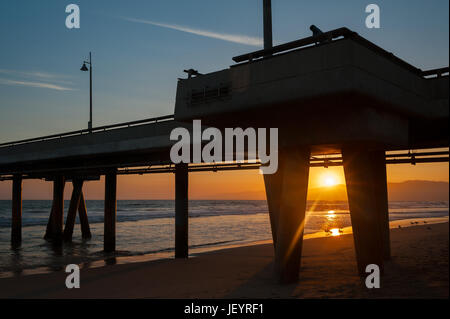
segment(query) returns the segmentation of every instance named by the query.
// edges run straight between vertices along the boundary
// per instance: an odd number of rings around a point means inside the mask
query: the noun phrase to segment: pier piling
[[[89,239],[92,237],[89,224],[87,213],[86,205],[84,197],[83,191],[81,191],[80,196],[79,206],[78,208],[80,224],[81,228],[82,238],[85,239]]]
[[[307,193],[309,174],[309,167],[310,149],[290,149],[284,156],[279,159],[282,176],[282,183],[280,207],[277,225],[275,253],[275,267],[281,283],[291,283],[298,280],[301,261],[302,245],[305,217]]]
[[[12,210],[11,239],[11,243],[14,245],[20,244],[22,239],[22,175],[16,175],[13,177],[12,198]]]
[[[375,185],[381,180],[374,169],[373,152],[360,148],[344,148],[342,152],[344,171],[347,186],[348,200],[354,239],[356,256],[358,268],[360,275],[365,275],[366,266],[370,264],[375,264],[379,266],[381,271],[383,271],[383,244],[380,219],[380,210],[382,206],[377,202],[385,200],[379,196],[381,193]]]
[[[283,178],[281,165],[284,160],[279,160],[277,171],[273,174],[263,174],[265,187],[271,227],[274,249],[276,246],[277,238],[277,234],[278,220],[280,212],[281,194]],[[282,157],[282,152],[283,151],[279,150],[279,159]]]
[[[54,177],[53,184],[53,196],[52,209],[50,215],[46,233],[44,238],[48,239],[59,242],[58,241],[62,240],[63,233],[64,215],[64,194],[65,180],[64,176],[60,175]]]
[[[391,256],[390,241],[389,216],[388,205],[387,176],[386,170],[385,155],[385,150],[379,150],[371,152],[372,165],[372,169],[374,173],[374,185],[376,201],[378,212],[379,225],[381,233],[382,249],[383,260],[389,260]]]
[[[175,258],[188,258],[188,165],[184,163],[179,163],[181,164],[176,164],[175,173]]]
[[[71,241],[73,233],[74,226],[76,219],[76,214],[79,208],[80,200],[82,191],[83,181],[81,180],[72,180],[73,189],[69,207],[64,230],[64,241]]]
[[[105,176],[105,192],[104,215],[104,252],[111,252],[115,251],[116,245],[116,204],[117,182],[117,170],[109,171]]]

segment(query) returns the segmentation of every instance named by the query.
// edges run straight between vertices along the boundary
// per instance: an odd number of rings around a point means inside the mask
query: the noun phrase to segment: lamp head
[[[88,69],[85,63],[83,63],[82,67],[79,69],[82,71],[88,71]]]

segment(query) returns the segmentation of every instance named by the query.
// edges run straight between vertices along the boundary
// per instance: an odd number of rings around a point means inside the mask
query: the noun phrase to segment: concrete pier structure
[[[174,115],[111,125],[0,144],[0,178],[11,179],[20,175],[24,179],[43,178],[54,181],[53,203],[46,238],[58,238],[62,233],[64,176],[82,180],[84,176],[105,175],[105,194],[104,249],[108,252],[115,251],[117,174],[142,173],[175,172],[175,257],[188,258],[188,175],[190,171],[215,171],[220,166],[225,169],[245,169],[242,163],[223,162],[172,165],[170,150],[175,141],[170,139],[171,130],[182,127],[192,132],[192,120],[200,119],[203,125],[219,128],[278,128],[279,144],[279,167],[276,173],[264,177],[275,251],[275,267],[281,283],[297,281],[300,269],[309,166],[330,165],[325,161],[317,162],[317,156],[343,154],[333,165],[344,165],[359,274],[364,274],[366,265],[374,263],[383,268],[383,261],[390,258],[386,172],[386,163],[427,162],[448,162],[448,152],[428,152],[433,158],[414,158],[406,151],[449,147],[449,86],[448,67],[434,70],[422,71],[346,28],[341,28],[321,34],[234,57],[235,64],[228,68],[207,74],[197,73],[178,81]],[[69,208],[67,235],[72,232],[77,200],[84,239],[90,235],[83,193],[78,189]],[[13,213],[12,233],[18,234],[19,211],[15,205]],[[385,152],[404,151],[404,159],[387,158]],[[17,204],[20,191],[14,191]]]

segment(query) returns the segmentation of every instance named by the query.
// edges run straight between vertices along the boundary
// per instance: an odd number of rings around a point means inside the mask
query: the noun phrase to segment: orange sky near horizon
[[[263,178],[258,170],[244,170],[242,171],[202,172],[190,173],[189,178],[189,195],[191,199],[265,199]],[[118,176],[118,199],[174,199],[174,174],[170,174],[126,175]],[[449,181],[449,163],[429,163],[413,165],[409,164],[387,165],[388,182],[401,182],[409,180]],[[327,178],[332,177],[337,184],[344,184],[345,180],[342,167],[319,168],[313,167],[310,171],[309,188],[323,187]],[[52,183],[39,180],[25,180],[23,186],[23,199],[51,199],[52,193]],[[99,181],[87,182],[84,187],[85,199],[104,199],[104,186],[103,178]],[[11,199],[11,181],[2,181],[0,185],[0,199]],[[65,190],[65,198],[70,200],[72,186],[68,183]]]

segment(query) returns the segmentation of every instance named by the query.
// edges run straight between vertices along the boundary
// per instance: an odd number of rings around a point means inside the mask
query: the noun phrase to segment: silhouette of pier
[[[448,151],[426,151],[422,149],[448,148],[449,85],[448,68],[423,71],[411,65],[346,28],[335,30],[235,57],[236,64],[227,69],[207,74],[191,73],[188,78],[178,80],[174,115],[124,123],[0,144],[0,180],[12,180],[12,213],[11,240],[15,245],[21,242],[22,179],[44,179],[53,183],[53,202],[45,238],[54,241],[71,241],[76,213],[80,214],[83,238],[91,237],[82,187],[87,182],[105,175],[104,251],[115,251],[117,174],[175,173],[175,257],[188,258],[188,177],[190,172],[249,169],[259,169],[260,163],[219,162],[215,163],[171,164],[170,149],[174,142],[169,137],[173,128],[182,127],[191,130],[191,120],[201,119],[203,124],[221,129],[228,127],[279,128],[278,171],[274,174],[264,175],[275,253],[275,266],[281,282],[297,281],[300,268],[309,171],[310,167],[343,165],[345,176],[359,273],[364,274],[367,264],[383,265],[383,261],[390,258],[386,164],[406,163],[449,162]],[[70,180],[74,185],[65,228],[63,224],[64,186]],[[397,154],[385,153],[390,151],[403,151]]]

